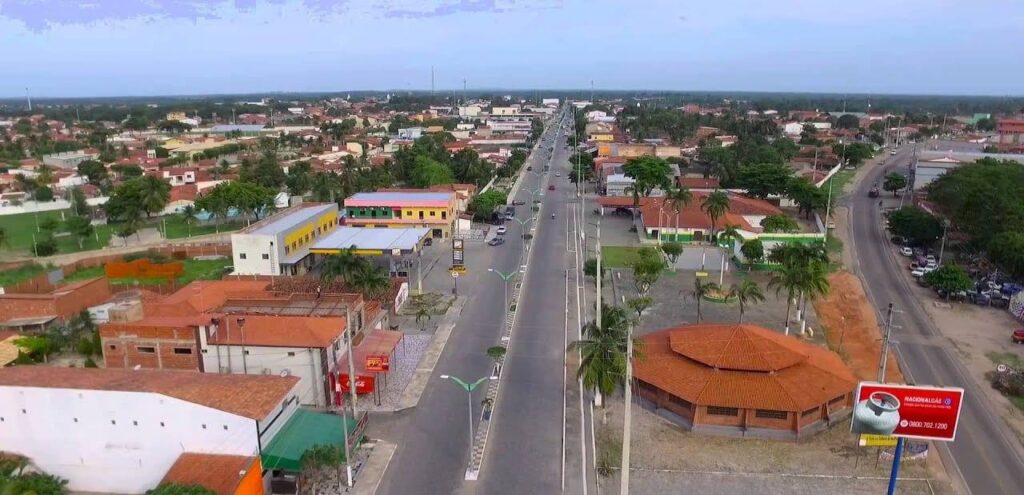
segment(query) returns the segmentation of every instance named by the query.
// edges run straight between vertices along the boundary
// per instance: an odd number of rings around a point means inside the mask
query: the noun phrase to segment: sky
[[[47,96],[71,97],[370,90],[430,90],[433,65],[437,90],[469,88],[554,89],[613,89],[828,92],[832,93],[1021,95],[1024,91],[1024,65],[1018,61],[1024,41],[1024,3],[1020,0],[718,0],[713,2],[685,0],[0,0],[0,97]]]

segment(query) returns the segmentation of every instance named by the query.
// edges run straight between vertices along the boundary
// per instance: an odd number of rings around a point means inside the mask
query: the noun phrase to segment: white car
[[[499,226],[496,231],[496,234],[499,235],[503,235],[507,232],[507,228],[504,226]]]
[[[908,257],[914,256],[913,255],[913,251],[910,247],[904,246],[905,247],[901,247],[899,251],[901,255]]]
[[[912,271],[911,270],[911,275],[916,278],[922,277],[926,272],[922,269],[919,268]]]
[[[556,177],[561,177],[561,174],[560,173],[556,173]]]
[[[936,257],[933,255],[927,255],[926,258],[926,262],[927,260],[928,264],[932,264],[936,263]]]

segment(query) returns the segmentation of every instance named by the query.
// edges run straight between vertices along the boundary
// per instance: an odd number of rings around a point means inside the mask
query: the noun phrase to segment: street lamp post
[[[946,242],[947,236],[947,232],[950,222],[948,219],[944,219],[943,224],[943,233],[942,240],[940,246],[940,250],[938,258],[938,265],[941,265],[943,260],[944,248]]]
[[[452,375],[440,375],[440,378],[452,380],[458,384],[463,390],[467,392],[467,402],[469,410],[469,442],[470,449],[472,449],[474,438],[473,426],[472,397],[472,392],[482,383],[489,380],[496,380],[498,376],[487,376],[479,379],[472,383],[468,383],[459,378]]]
[[[488,268],[488,272],[492,272],[499,276],[502,280],[504,284],[504,301],[506,309],[507,309],[509,301],[508,298],[508,283],[511,278],[517,273],[514,271],[506,273],[495,269]]]
[[[526,224],[535,219],[537,217],[531,217],[524,221],[517,218],[512,219],[521,225],[521,257],[525,259],[525,252],[527,239],[526,238],[527,231],[526,230]]]

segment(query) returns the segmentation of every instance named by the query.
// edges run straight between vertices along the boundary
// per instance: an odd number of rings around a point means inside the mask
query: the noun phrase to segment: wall
[[[233,273],[240,275],[280,275],[280,267],[277,261],[281,258],[270,259],[280,255],[272,253],[270,243],[275,242],[276,236],[243,233],[241,234],[232,234],[232,249]]]
[[[30,317],[53,315],[66,319],[88,307],[102,303],[109,299],[112,295],[109,283],[105,278],[97,278],[73,290],[63,291],[51,294],[35,294],[13,293],[0,295],[0,322],[13,318]]]
[[[197,344],[196,328],[190,327],[143,326],[130,323],[126,324],[101,324],[99,330],[102,342],[103,356],[106,368],[131,368],[138,365],[148,369],[170,369],[200,371],[200,351]],[[151,353],[139,351],[138,347],[152,347],[155,351]],[[188,350],[189,354],[180,354],[181,350]]]
[[[258,453],[257,435],[253,420],[166,396],[148,393],[20,387],[0,387],[0,443],[6,451],[29,457],[43,471],[69,480],[70,491],[114,493],[142,493],[156,486],[181,453],[189,452],[252,456]]]
[[[203,343],[201,353],[205,373],[232,373],[256,375],[282,375],[283,372],[299,378],[298,395],[300,404],[326,407],[325,385],[326,380],[319,348],[245,346],[247,353],[243,364],[242,346],[233,345],[218,345]],[[328,370],[335,370],[337,359],[328,358]],[[201,335],[201,340],[206,341],[205,337]]]

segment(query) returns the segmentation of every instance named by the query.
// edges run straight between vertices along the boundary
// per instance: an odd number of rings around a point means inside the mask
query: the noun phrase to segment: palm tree
[[[695,278],[694,289],[693,295],[696,301],[697,309],[697,323],[701,323],[702,319],[701,302],[703,298],[713,292],[720,291],[720,286],[716,283],[710,281],[704,282],[699,278]]]
[[[730,208],[730,201],[727,193],[720,190],[716,190],[708,195],[702,203],[701,208],[711,219],[711,237],[714,239],[717,220],[723,216]]]
[[[191,238],[191,224],[197,220],[197,211],[194,205],[186,205],[182,210],[180,214],[182,221],[186,224],[187,228],[187,236]]]
[[[624,384],[627,361],[627,340],[629,333],[629,320],[626,311],[620,307],[604,305],[602,309],[602,323],[600,327],[592,320],[582,327],[583,339],[572,342],[568,347],[567,351],[580,351],[581,359],[576,376],[583,381],[583,385],[597,396],[598,402],[600,397],[610,395],[620,386]],[[639,355],[639,340],[634,340],[634,359]]]
[[[679,241],[679,222],[681,210],[691,203],[693,197],[691,192],[688,188],[680,186],[671,188],[666,192],[665,201],[675,212],[675,232],[673,240]]]
[[[425,324],[431,320],[432,316],[430,310],[426,307],[421,305],[416,308],[415,322],[421,326],[421,331],[425,331]]]
[[[140,206],[146,213],[147,217],[160,210],[166,205],[170,198],[170,184],[162,179],[151,175],[146,175],[139,179],[139,188]]]
[[[352,286],[362,292],[367,298],[371,299],[380,295],[391,286],[391,281],[383,269],[364,261],[355,270],[352,274]]]
[[[785,335],[789,335],[790,319],[790,313],[793,300],[797,293],[801,288],[804,281],[804,268],[798,265],[784,264],[780,269],[774,272],[771,279],[768,284],[768,288],[775,288],[776,295],[778,296],[780,292],[785,291],[787,300],[787,308],[785,324]]]
[[[749,278],[745,278],[738,284],[733,284],[730,288],[728,298],[735,298],[739,304],[739,323],[742,324],[746,305],[750,303],[764,302],[765,298],[759,285]]]
[[[732,224],[730,224],[725,226],[718,236],[718,240],[738,240],[743,241],[742,236],[737,226]]]
[[[830,290],[830,284],[828,280],[828,268],[827,263],[817,259],[813,259],[808,264],[803,266],[803,277],[800,286],[800,293],[801,303],[803,306],[800,310],[801,320],[801,333],[803,333],[806,327],[806,320],[804,317],[806,313],[806,303],[828,294]]]
[[[321,272],[321,282],[329,283],[340,277],[346,283],[350,283],[357,268],[367,261],[354,254],[355,245],[343,250],[338,253],[327,257]]]

